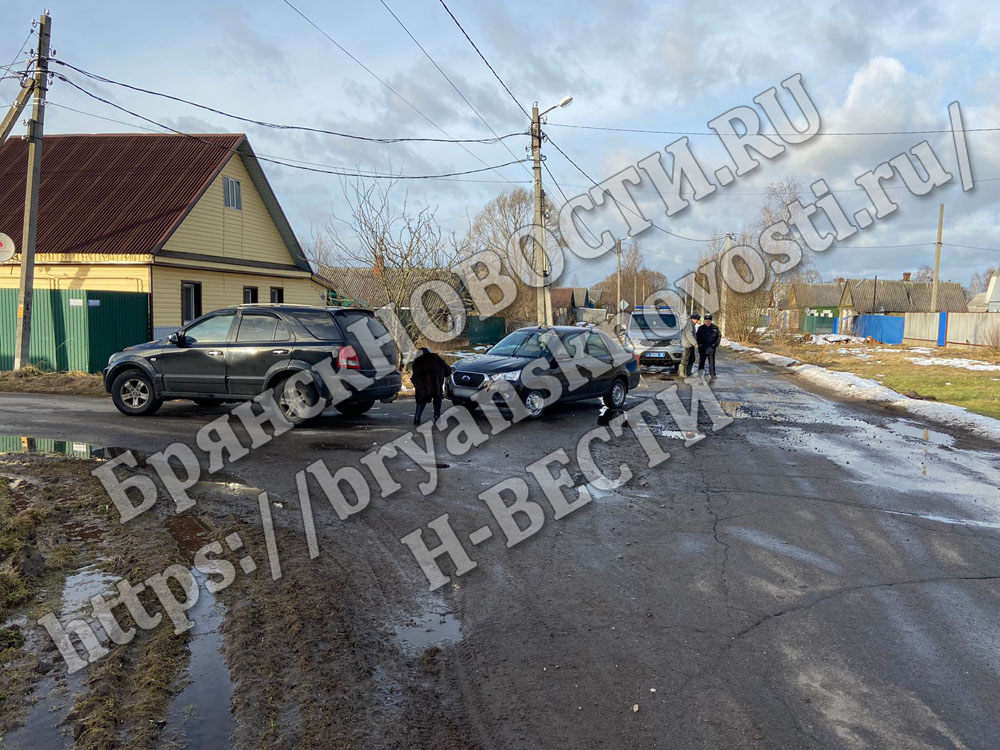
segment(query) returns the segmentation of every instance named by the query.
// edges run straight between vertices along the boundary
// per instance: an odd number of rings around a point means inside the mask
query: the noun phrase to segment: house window
[[[248,286],[243,288],[243,304],[253,304],[258,302],[258,287],[250,287]]]
[[[182,325],[185,325],[195,319],[202,315],[202,285],[198,282],[182,282],[181,287],[181,308]]]
[[[228,177],[223,178],[224,185],[225,203],[225,207],[232,208],[238,210],[242,210],[241,191],[241,185],[239,181]]]
[[[284,298],[283,287],[270,287],[270,303],[284,303]]]

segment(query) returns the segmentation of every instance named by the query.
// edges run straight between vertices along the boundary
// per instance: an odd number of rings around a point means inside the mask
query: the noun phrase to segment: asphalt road
[[[397,628],[430,614],[428,644],[438,639],[440,672],[431,688],[466,741],[485,747],[661,748],[996,747],[1000,723],[1000,446],[875,406],[842,400],[732,355],[721,357],[715,392],[735,421],[687,449],[668,414],[657,417],[652,429],[672,458],[648,470],[632,429],[594,451],[602,467],[630,463],[636,476],[620,490],[596,492],[594,502],[557,521],[524,467],[560,446],[571,452],[580,436],[597,425],[597,403],[555,408],[539,421],[516,425],[462,456],[448,456],[438,437],[439,487],[425,498],[414,487],[427,475],[402,456],[386,464],[403,488],[342,523],[327,506],[317,512],[321,553],[312,570],[354,574],[358,632],[371,630],[371,642],[405,650],[415,644]],[[410,428],[412,402],[401,401],[354,420],[328,414],[312,425],[286,434],[227,468],[227,479],[270,491],[278,525],[299,533],[294,473],[321,456],[332,467],[356,464],[365,453]],[[4,394],[0,398],[0,434],[65,440],[155,452],[224,412],[168,403],[155,418],[127,419],[104,400]],[[467,550],[478,567],[432,593],[413,556],[399,539],[444,513],[461,539],[489,524],[493,537]],[[532,497],[548,509],[544,525],[534,536],[509,549],[478,492],[508,477],[529,477]],[[385,699],[384,675],[369,697],[375,706],[356,733],[360,746],[381,746],[379,724],[398,719],[409,694]],[[256,497],[235,492],[214,499],[212,511],[254,519]],[[648,375],[627,404],[632,407],[671,381]]]

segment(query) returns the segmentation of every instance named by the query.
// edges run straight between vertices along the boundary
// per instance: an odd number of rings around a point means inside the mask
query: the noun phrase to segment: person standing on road
[[[711,314],[706,314],[704,324],[700,326],[696,333],[699,355],[698,371],[700,376],[704,374],[706,359],[709,365],[709,374],[713,380],[716,376],[716,350],[722,338],[720,329],[715,325]]]
[[[414,424],[419,426],[424,409],[428,402],[433,402],[433,409],[434,421],[440,417],[443,394],[442,388],[445,379],[451,372],[451,367],[437,354],[433,352],[427,347],[421,347],[418,354],[412,364],[412,381],[415,391],[416,409],[414,419]]]
[[[683,353],[681,363],[679,369],[679,373],[686,377],[691,376],[693,367],[695,350],[698,346],[696,333],[698,324],[700,320],[700,315],[696,312],[692,312],[689,317],[689,322],[687,322],[681,332],[681,341],[683,348]]]

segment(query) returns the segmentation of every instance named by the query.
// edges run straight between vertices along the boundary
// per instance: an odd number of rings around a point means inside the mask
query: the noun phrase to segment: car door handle
[[[284,355],[289,353],[289,349],[276,349],[271,351],[272,354],[279,355]]]
[[[208,350],[206,353],[211,356],[220,356],[223,354],[223,350]]]

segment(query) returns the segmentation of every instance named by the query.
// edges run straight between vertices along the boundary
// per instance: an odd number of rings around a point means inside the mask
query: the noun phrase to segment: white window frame
[[[224,176],[224,206],[236,210],[242,210],[241,184],[239,180],[229,177]]]

